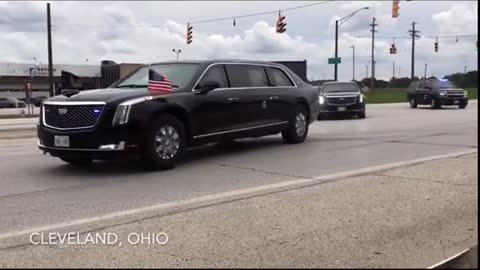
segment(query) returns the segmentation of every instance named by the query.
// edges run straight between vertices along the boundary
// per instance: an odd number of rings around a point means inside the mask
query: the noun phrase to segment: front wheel
[[[288,128],[282,132],[282,137],[285,142],[291,144],[295,144],[304,142],[308,133],[308,126],[309,128],[308,119],[308,114],[307,110],[304,105],[298,104],[296,108],[294,117],[290,120],[288,124]]]
[[[184,126],[182,122],[179,119],[172,115],[163,115],[153,121],[151,128],[147,132],[146,140],[143,146],[143,158],[147,166],[152,169],[170,169],[174,167],[176,163],[181,157],[186,147],[186,136]]]
[[[365,111],[363,111],[359,113],[358,116],[359,119],[363,119],[366,118],[366,114]]]
[[[441,104],[437,99],[433,98],[431,100],[431,108],[434,109],[439,109],[441,108]]]
[[[61,160],[65,162],[71,164],[69,165],[80,166],[86,166],[91,164],[92,163],[92,159],[86,158],[81,158],[63,157],[59,157]]]
[[[461,109],[465,109],[467,105],[467,102],[462,102],[459,104],[459,108]]]

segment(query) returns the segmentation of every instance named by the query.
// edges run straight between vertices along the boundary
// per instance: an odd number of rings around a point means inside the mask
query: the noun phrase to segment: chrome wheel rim
[[[300,113],[297,114],[296,119],[295,126],[297,135],[299,136],[303,136],[305,134],[307,125],[306,122],[306,118],[304,114],[300,112]]]
[[[163,125],[156,134],[155,139],[155,148],[156,152],[161,159],[167,160],[173,158],[177,153],[180,146],[180,137],[176,129],[169,125]]]

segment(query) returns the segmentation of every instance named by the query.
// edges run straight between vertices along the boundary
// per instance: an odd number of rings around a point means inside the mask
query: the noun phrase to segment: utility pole
[[[352,47],[353,51],[353,77],[352,75],[353,79],[351,80],[355,81],[355,45],[353,45],[349,47]]]
[[[48,45],[48,59],[49,79],[49,92],[50,96],[52,96],[56,95],[54,87],[53,76],[53,68],[52,49],[51,28],[51,22],[50,7],[50,3],[47,3],[47,25]]]
[[[426,80],[427,78],[427,65],[429,64],[425,63],[424,77]]]
[[[371,29],[372,35],[372,39],[371,58],[371,87],[372,91],[375,90],[375,84],[374,86],[375,78],[375,64],[374,51],[374,47],[375,31],[376,33],[375,27],[379,25],[375,23],[377,22],[376,21],[375,17],[373,17],[372,24],[369,25],[373,28]]]
[[[337,19],[335,22],[335,59],[338,58],[338,30],[339,24],[338,26],[339,21]],[[334,66],[334,81],[337,81],[338,77],[338,70],[337,61],[335,61]]]
[[[392,78],[395,78],[395,61],[392,61],[393,65],[393,73]]]
[[[412,30],[407,31],[410,33],[410,34],[412,38],[412,42],[411,59],[411,79],[413,79],[415,75],[415,38],[416,38],[420,37],[416,34],[420,32],[420,31],[415,30],[415,28],[416,22],[413,22],[412,25]]]
[[[465,64],[464,69],[464,74],[468,73],[467,72],[467,66]]]
[[[364,67],[366,67],[366,77],[364,78],[368,78],[368,74],[369,66],[368,64]]]

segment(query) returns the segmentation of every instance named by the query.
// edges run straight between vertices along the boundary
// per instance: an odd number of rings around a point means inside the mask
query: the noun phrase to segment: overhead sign
[[[340,64],[341,62],[341,58],[339,57],[335,58],[328,58],[328,64]]]

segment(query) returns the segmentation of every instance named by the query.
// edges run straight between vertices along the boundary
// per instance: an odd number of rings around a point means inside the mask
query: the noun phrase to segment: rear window
[[[272,67],[266,67],[267,72],[272,86],[293,86],[292,82],[285,73],[285,72],[280,69]]]
[[[226,65],[226,68],[231,87],[262,87],[269,86],[267,76],[265,70],[263,66],[249,65],[235,65],[229,64],[231,65]]]

